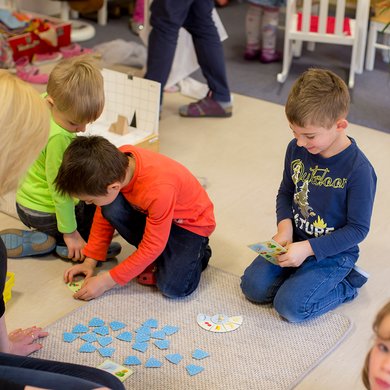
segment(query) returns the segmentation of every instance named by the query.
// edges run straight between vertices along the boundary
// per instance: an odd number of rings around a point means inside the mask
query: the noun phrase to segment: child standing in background
[[[365,388],[369,390],[381,390],[390,388],[390,302],[388,302],[377,314],[373,324],[373,329],[375,336],[374,346],[371,348],[366,357],[362,373],[362,378]]]
[[[53,183],[61,164],[64,151],[75,137],[77,132],[84,132],[87,124],[96,120],[100,115],[104,106],[104,89],[103,78],[99,69],[92,58],[85,55],[60,61],[53,69],[50,75],[47,87],[47,92],[43,96],[51,112],[51,128],[48,142],[35,161],[30,167],[20,184],[16,197],[16,207],[20,220],[27,226],[37,230],[28,230],[10,229],[0,232],[1,237],[5,243],[9,257],[23,257],[48,253],[56,247],[56,252],[60,257],[72,259],[78,261],[84,258],[82,250],[87,241],[95,209],[93,206],[80,202],[68,196],[62,196],[55,189]]]
[[[249,4],[246,16],[246,21],[245,25],[246,31],[246,48],[244,54],[244,58],[247,60],[259,60],[263,63],[268,63],[280,61],[282,57],[281,53],[276,50],[277,32],[279,16],[279,7],[284,6],[285,4],[285,0],[248,0],[250,4]]]
[[[130,19],[130,27],[133,33],[137,35],[139,35],[140,31],[142,31],[144,27],[144,0],[135,0],[134,4],[134,8],[132,16]]]
[[[278,265],[272,264],[259,255],[246,270],[242,278],[241,289],[248,299],[259,304],[272,304],[282,317],[291,322],[300,322],[323,314],[356,297],[359,289],[367,281],[368,275],[355,265],[359,255],[358,245],[368,234],[376,189],[376,174],[371,164],[352,138],[346,134],[350,98],[348,88],[342,79],[330,71],[321,69],[309,69],[294,83],[287,100],[285,111],[294,139],[289,143],[285,157],[284,170],[276,201],[277,232],[273,240],[286,247],[287,253],[278,256]]]

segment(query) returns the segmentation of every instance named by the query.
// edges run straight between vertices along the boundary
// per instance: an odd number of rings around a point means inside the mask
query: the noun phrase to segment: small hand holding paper
[[[310,243],[306,240],[307,241],[302,241],[289,244],[286,248],[287,249],[287,253],[279,255],[278,259],[280,267],[298,267],[305,261],[307,257],[314,254],[311,247]]]
[[[96,266],[97,262],[96,260],[90,258],[86,258],[83,263],[75,265],[66,270],[64,274],[64,279],[65,283],[67,283],[72,282],[74,277],[81,274],[85,275],[85,279],[92,277],[94,273],[94,270]]]
[[[96,276],[90,277],[84,281],[84,283],[79,291],[78,291],[72,296],[76,299],[87,300],[91,300],[100,296],[105,292],[111,289],[117,283],[113,280],[108,272],[104,272]]]

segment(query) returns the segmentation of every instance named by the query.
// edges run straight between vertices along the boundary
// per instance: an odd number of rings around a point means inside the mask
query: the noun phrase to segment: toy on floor
[[[217,314],[213,316],[209,316],[201,313],[197,317],[197,322],[199,326],[206,330],[213,332],[219,333],[223,333],[235,330],[242,324],[243,320],[243,316],[234,316],[230,317],[224,314]]]
[[[105,360],[102,364],[97,367],[112,374],[117,377],[117,378],[123,382],[131,375],[133,374],[133,370],[132,370],[121,365],[111,360]]]
[[[144,354],[150,349],[152,351],[150,355],[145,357],[144,364],[138,356],[134,355],[125,356],[121,365],[112,360],[106,360],[97,368],[101,368],[115,375],[122,381],[132,375],[133,371],[123,366],[138,366],[143,365],[144,368],[157,368],[162,367],[164,363],[161,358],[152,355],[159,350],[168,350],[170,346],[170,339],[167,338],[173,335],[179,331],[179,327],[171,325],[165,325],[159,329],[159,325],[158,320],[151,318],[142,323],[140,327],[132,331],[124,330],[127,325],[120,321],[112,321],[108,323],[99,317],[94,317],[88,321],[86,325],[82,323],[76,324],[71,331],[63,332],[63,341],[69,344],[73,343],[78,339],[83,340],[82,345],[78,344],[77,351],[84,354],[89,354],[98,352],[103,357],[115,358],[116,346],[117,342],[121,342],[132,343],[131,348],[140,353]],[[210,356],[209,353],[199,348],[193,350],[189,356],[197,361],[202,360]],[[205,368],[201,366],[193,364],[187,364],[184,367],[189,375],[193,376],[202,372]],[[180,353],[169,353],[164,356],[166,360],[175,365],[179,365],[183,357]]]

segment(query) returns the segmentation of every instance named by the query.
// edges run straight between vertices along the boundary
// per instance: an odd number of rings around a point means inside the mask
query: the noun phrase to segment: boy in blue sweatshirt
[[[359,289],[367,280],[368,275],[355,265],[359,254],[358,244],[368,235],[376,187],[376,174],[371,164],[352,138],[346,134],[350,98],[347,86],[340,78],[330,71],[321,69],[308,69],[294,84],[288,98],[285,110],[294,138],[287,147],[283,176],[276,200],[277,232],[273,238],[287,249],[286,253],[278,256],[278,265],[274,265],[259,255],[247,269],[242,277],[241,288],[246,297],[255,303],[266,304],[272,303],[277,312],[289,322],[300,322],[325,313],[356,297]]]

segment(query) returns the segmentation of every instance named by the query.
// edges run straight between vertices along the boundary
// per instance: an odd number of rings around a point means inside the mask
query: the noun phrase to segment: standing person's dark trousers
[[[191,34],[200,68],[207,81],[213,99],[220,102],[230,102],[230,92],[228,87],[223,49],[218,32],[212,17],[212,12],[214,5],[214,0],[153,0],[151,7],[151,14],[150,23],[153,28],[149,36],[148,50],[147,71],[145,78],[161,83],[162,90],[167,82],[173,61],[177,43],[179,30],[182,26]]]

